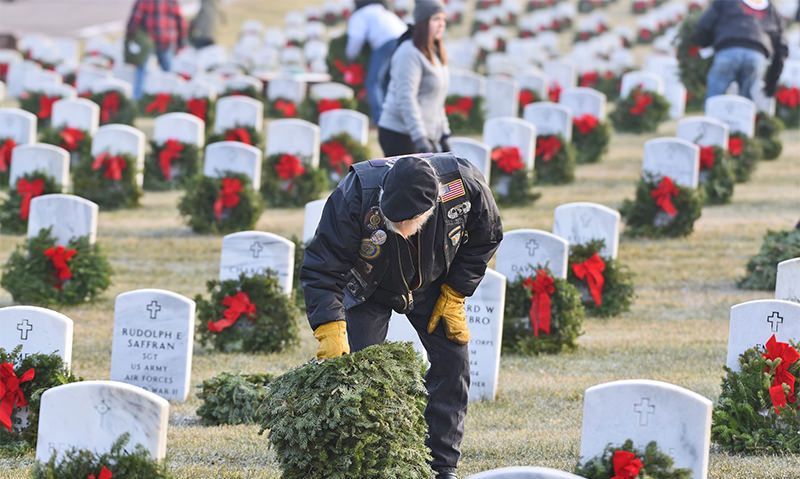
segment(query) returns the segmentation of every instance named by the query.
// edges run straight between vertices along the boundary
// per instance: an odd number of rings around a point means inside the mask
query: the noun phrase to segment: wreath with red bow
[[[655,441],[648,443],[643,451],[634,447],[632,440],[627,440],[620,446],[608,445],[601,455],[590,459],[576,467],[575,474],[588,479],[645,479],[649,478],[668,479],[692,479],[692,469],[675,469],[673,458],[659,449]]]
[[[80,129],[65,126],[57,129],[51,128],[46,128],[40,132],[40,142],[61,147],[70,153],[71,165],[76,165],[81,159],[90,155],[91,153],[92,137],[88,131]]]
[[[92,301],[110,286],[111,267],[104,253],[97,244],[90,244],[88,237],[74,238],[67,245],[57,246],[49,229],[44,229],[36,236],[28,239],[16,247],[3,267],[0,285],[9,292],[16,303],[42,306],[57,305],[74,305]]]
[[[370,156],[369,147],[358,142],[346,133],[343,133],[332,137],[321,144],[320,164],[322,168],[327,171],[330,187],[335,188],[338,183],[348,172],[351,165],[369,159]]]
[[[599,254],[604,246],[604,240],[596,240],[583,244],[572,245],[570,249],[568,276],[568,281],[577,288],[581,295],[584,306],[588,314],[604,318],[616,316],[624,312],[629,311],[635,295],[633,276],[632,272],[618,261]]]
[[[262,184],[261,193],[268,205],[279,207],[301,207],[311,201],[318,199],[328,186],[328,178],[326,170],[321,168],[313,168],[309,166],[298,156],[286,153],[279,153],[267,157],[262,173]]]
[[[33,198],[47,194],[60,193],[61,189],[52,177],[37,171],[33,173],[21,176],[11,188],[7,198],[0,207],[0,231],[6,234],[24,234],[27,230],[27,226],[30,209],[30,203]]]
[[[611,70],[603,71],[597,71],[593,70],[581,73],[578,78],[578,86],[588,88],[592,88],[604,94],[608,100],[614,101],[619,98],[621,75]]]
[[[756,119],[756,129],[755,136],[761,147],[763,160],[773,160],[779,158],[783,150],[783,143],[781,137],[781,133],[784,129],[784,123],[777,117],[764,112],[758,112]]]
[[[478,134],[482,132],[485,117],[483,109],[483,98],[454,95],[448,95],[445,101],[445,110],[451,130],[455,134]]]
[[[141,188],[137,181],[137,167],[136,160],[132,155],[124,154],[114,154],[107,152],[102,152],[93,157],[82,158],[74,168],[73,179],[73,187],[76,194],[96,203],[103,209],[133,208],[139,206],[139,200],[142,194]]]
[[[504,317],[502,347],[503,353],[534,355],[542,353],[553,354],[566,350],[574,350],[577,346],[577,338],[583,334],[583,324],[585,315],[579,291],[566,280],[553,277],[547,268],[537,269],[536,275],[507,283]]]
[[[558,3],[557,0],[529,0],[526,2],[525,11],[528,12],[532,12],[534,11],[552,7]]]
[[[687,111],[703,111],[707,87],[707,76],[713,62],[713,58],[704,58],[700,56],[701,47],[694,42],[697,24],[700,17],[699,13],[690,14],[682,23],[678,35],[677,55],[681,81],[685,85],[687,92]]]
[[[611,129],[609,123],[604,121],[602,123],[598,118],[589,114],[578,116],[573,118],[573,126],[572,145],[576,153],[576,162],[579,164],[594,163],[599,162],[608,150],[611,136]]]
[[[536,183],[541,184],[563,184],[572,182],[575,178],[575,173],[576,155],[574,147],[570,143],[566,142],[561,135],[541,135],[537,137],[535,155],[535,170]]]
[[[660,94],[656,92],[636,88],[626,97],[617,100],[615,109],[610,116],[615,129],[622,132],[637,133],[637,134],[655,132],[661,123],[668,119],[670,106],[668,101]]]
[[[200,155],[200,149],[194,144],[185,143],[171,139],[163,143],[151,142],[151,153],[146,157],[144,175],[144,189],[151,191],[162,191],[177,188],[183,186],[200,171],[201,160]]]
[[[320,114],[324,112],[339,109],[357,110],[358,104],[356,98],[327,98],[313,99],[307,96],[302,106],[303,114],[303,118],[313,123],[318,123]]]
[[[13,151],[17,144],[15,140],[11,138],[0,137],[0,188],[8,187],[11,164],[13,156]]]
[[[208,297],[196,296],[197,312],[197,337],[201,344],[212,347],[216,350],[226,352],[261,352],[270,353],[283,351],[299,342],[297,320],[300,314],[291,297],[285,294],[274,275],[259,275],[247,276],[243,274],[238,279],[222,281],[212,280],[207,283]]]
[[[205,122],[207,126],[212,125],[214,121],[215,105],[215,101],[210,98],[195,97],[185,100],[180,111],[193,115]]]
[[[368,114],[369,110],[366,87],[365,83],[367,68],[371,54],[371,50],[368,44],[364,46],[358,56],[353,62],[349,62],[346,57],[345,52],[347,41],[347,35],[345,34],[332,39],[329,43],[328,56],[326,60],[328,71],[331,76],[331,81],[348,85],[354,90],[356,98],[358,102],[357,109],[363,113]]]
[[[207,145],[218,142],[225,141],[236,141],[259,148],[259,149],[263,148],[263,143],[264,139],[262,133],[258,131],[252,126],[237,125],[228,129],[221,133],[210,134],[207,140]]]
[[[783,454],[800,452],[800,442],[797,437],[797,432],[800,428],[800,405],[797,401],[796,388],[796,379],[800,373],[800,357],[796,342],[782,343],[773,335],[766,343],[747,350],[739,357],[740,371],[734,371],[726,367],[719,399],[713,411],[712,440],[727,452],[757,454]]]
[[[656,6],[656,0],[634,0],[631,7],[632,13],[639,15],[644,14],[652,8]]]
[[[518,116],[522,117],[524,114],[524,110],[527,105],[537,102],[542,100],[537,92],[531,89],[525,88],[520,88],[518,96]]]
[[[723,149],[715,146],[700,146],[700,167],[699,178],[705,192],[705,204],[724,204],[729,203],[733,194],[735,182],[735,176],[732,163]]]
[[[20,108],[33,114],[36,115],[38,128],[44,128],[49,127],[52,117],[53,104],[63,98],[61,95],[49,95],[41,91],[30,91],[24,93],[20,99]]]
[[[258,193],[253,189],[250,179],[244,174],[229,172],[224,172],[220,178],[213,178],[200,176],[190,179],[186,185],[186,192],[179,202],[178,209],[182,216],[186,217],[188,223],[192,230],[198,233],[229,233],[253,229],[264,208],[263,202]]]
[[[300,108],[301,110],[302,105],[298,105],[293,101],[283,98],[278,98],[267,101],[267,117],[274,119],[299,118],[301,114]]]
[[[763,154],[760,142],[741,133],[732,132],[729,136],[728,147],[728,152],[732,166],[736,182],[740,183],[748,181],[755,169],[757,163],[761,158]]]
[[[671,178],[667,177],[656,179],[650,175],[646,175],[639,180],[634,201],[625,200],[620,211],[626,222],[627,226],[625,233],[631,236],[656,237],[674,237],[687,236],[693,231],[694,223],[701,215],[704,196],[702,189],[694,189],[677,185]]]
[[[777,90],[775,95],[776,105],[776,114],[778,118],[782,120],[785,126],[789,128],[800,128],[800,88],[794,86],[780,85]]]
[[[89,99],[95,102],[100,108],[100,125],[113,124],[123,124],[133,126],[136,114],[136,110],[135,103],[121,92],[116,90],[111,90],[104,92],[96,93],[89,95]]]
[[[185,103],[183,99],[180,95],[175,95],[168,93],[160,93],[158,94],[144,94],[138,102],[138,111],[142,116],[149,117],[156,117],[167,113],[184,111],[185,107]]]
[[[491,153],[491,184],[493,193],[497,202],[503,205],[526,205],[539,198],[540,194],[531,192],[532,182],[532,173],[525,163],[518,148],[512,147],[495,147]]]

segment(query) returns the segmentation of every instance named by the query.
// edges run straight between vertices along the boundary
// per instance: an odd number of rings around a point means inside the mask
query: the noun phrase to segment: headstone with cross
[[[730,322],[726,366],[736,371],[739,371],[739,356],[747,350],[758,345],[764,345],[773,334],[779,342],[800,341],[800,303],[791,301],[766,299],[746,302],[733,306],[730,311]]]
[[[242,274],[246,276],[274,274],[284,292],[288,295],[292,293],[294,277],[294,266],[295,246],[293,242],[274,234],[256,231],[245,231],[231,234],[223,237],[220,265],[220,281],[236,279]]]
[[[712,401],[698,394],[670,383],[647,380],[622,380],[601,384],[587,389],[585,393],[580,452],[582,462],[602,454],[607,445],[618,446],[630,438],[636,448],[643,449],[650,441],[657,441],[661,451],[670,451],[676,468],[690,468],[694,479],[706,479],[708,475],[712,406]]]
[[[789,259],[778,264],[777,269],[776,287],[775,294],[776,299],[783,299],[800,303],[800,258]]]
[[[600,240],[604,241],[604,246],[600,252],[601,256],[616,259],[618,252],[621,216],[619,212],[603,205],[587,202],[575,202],[559,205],[554,211],[554,220],[553,233],[569,242],[570,246],[585,244],[594,240]]]
[[[121,294],[116,298],[115,307],[114,332],[112,342],[111,379],[141,387],[169,400],[185,401],[188,396],[191,372],[195,313],[195,302],[170,291],[154,289],[142,289]]]
[[[644,174],[650,175],[657,181],[664,177],[668,177],[677,185],[690,188],[697,188],[699,182],[700,150],[698,146],[685,140],[677,138],[658,138],[645,142],[643,165],[642,170]]]
[[[506,232],[497,252],[495,269],[511,282],[535,275],[538,268],[543,267],[548,268],[554,277],[566,280],[569,244],[565,239],[544,231],[532,229],[521,229]]]

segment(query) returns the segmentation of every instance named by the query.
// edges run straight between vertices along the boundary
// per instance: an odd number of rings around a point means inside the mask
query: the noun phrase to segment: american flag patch
[[[447,202],[466,195],[462,179],[459,178],[441,186],[440,189],[440,198],[442,202]]]

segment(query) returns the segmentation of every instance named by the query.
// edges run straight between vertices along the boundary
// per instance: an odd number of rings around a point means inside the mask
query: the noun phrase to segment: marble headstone
[[[309,90],[309,95],[313,100],[326,99],[349,99],[354,98],[354,93],[352,88],[344,84],[332,82],[325,82],[312,85]]]
[[[514,80],[503,77],[491,77],[486,80],[486,91],[484,104],[485,114],[487,119],[511,117],[515,117],[518,115],[519,95],[519,88]]]
[[[52,124],[54,128],[69,127],[87,131],[93,136],[99,128],[99,120],[100,110],[98,105],[90,100],[83,98],[60,100],[53,104],[52,119]]]
[[[497,251],[495,269],[510,281],[514,281],[536,275],[538,267],[547,267],[555,278],[566,279],[568,258],[569,244],[566,240],[556,235],[544,231],[532,229],[520,229],[510,231],[506,233]]]
[[[267,88],[267,95],[269,100],[273,101],[278,99],[282,99],[291,101],[298,105],[305,98],[306,84],[303,82],[288,78],[277,78],[270,81]]]
[[[700,146],[715,146],[724,150],[728,150],[729,129],[727,125],[721,121],[711,117],[688,117],[679,121],[677,127],[677,137]]]
[[[364,114],[358,111],[343,109],[337,109],[323,112],[319,115],[320,131],[320,138],[323,143],[335,136],[342,134],[347,134],[357,142],[363,145],[367,145],[368,141],[368,136],[369,118]]]
[[[604,257],[616,258],[618,254],[619,237],[621,216],[619,212],[600,204],[585,202],[577,202],[560,205],[554,210],[554,225],[553,230],[554,234],[568,241],[570,245],[582,245],[594,240],[604,240],[604,246],[600,253]]]
[[[74,195],[58,194],[49,194],[33,198],[31,202],[27,233],[28,238],[37,236],[42,229],[51,228],[51,234],[56,238],[56,244],[66,246],[71,239],[88,235],[90,243],[95,243],[97,229],[98,205],[88,200]]]
[[[319,127],[307,121],[298,119],[281,119],[270,122],[268,129],[266,153],[268,157],[275,154],[292,154],[297,156],[307,165],[315,168],[319,165],[320,131]]]
[[[533,170],[534,166],[534,157],[537,133],[536,128],[529,123],[521,119],[515,118],[497,118],[488,120],[484,123],[483,134],[483,142],[492,150],[498,147],[517,147],[520,151],[523,160],[529,169]]]
[[[36,142],[37,118],[34,114],[28,112],[21,109],[11,108],[0,108],[0,140],[12,139],[18,145],[32,144]]]
[[[263,275],[270,271],[276,274],[279,284],[287,295],[291,294],[293,290],[295,246],[293,242],[274,234],[257,231],[245,231],[226,235],[223,239],[220,263],[220,281],[236,279],[243,273],[248,276],[255,275]]]
[[[40,307],[28,306],[8,306],[0,309],[0,347],[8,351],[13,350],[16,346],[21,345],[23,357],[36,353],[49,354],[56,353],[68,366],[71,362],[73,331],[73,320],[58,312]]]
[[[66,190],[70,183],[69,168],[70,157],[67,151],[59,147],[46,144],[30,144],[16,147],[13,151],[9,177],[9,185],[14,186],[19,178],[36,172],[45,174],[53,179],[57,185],[61,185],[62,191]]]
[[[768,300],[756,300],[738,304],[732,307],[730,311],[730,321],[726,365],[733,370],[739,370],[739,356],[748,349],[758,345],[764,346],[769,339],[774,334],[777,340],[783,342],[800,340],[800,303],[783,300]]]
[[[549,468],[535,467],[516,466],[491,470],[468,476],[467,479],[583,479],[582,477],[566,472]]]
[[[91,150],[92,155],[96,156],[102,153],[119,154],[124,154],[131,155],[135,158],[137,171],[137,181],[140,187],[143,182],[143,174],[146,145],[145,137],[144,133],[137,129],[126,125],[116,124],[103,125],[98,129],[93,139]]]
[[[227,96],[219,99],[216,104],[216,115],[213,129],[215,133],[220,134],[230,129],[241,127],[251,127],[258,132],[263,131],[263,111],[264,107],[263,103],[254,99],[243,96]]]
[[[233,141],[224,141],[211,144],[206,147],[203,171],[204,176],[215,178],[221,177],[227,172],[243,174],[250,178],[254,190],[259,191],[261,183],[261,171],[262,157],[261,150],[253,146]]]
[[[175,112],[159,116],[155,119],[153,139],[157,144],[163,144],[170,140],[176,140],[180,142],[202,147],[205,142],[205,123],[194,115],[185,113]]]
[[[705,105],[705,111],[706,115],[717,119],[728,125],[731,133],[740,133],[752,138],[755,133],[755,125],[757,110],[755,103],[749,99],[736,95],[719,95],[707,99]]]
[[[549,135],[560,135],[567,142],[571,141],[572,135],[572,114],[568,108],[559,104],[550,102],[536,102],[530,104],[525,107],[523,114],[525,121],[535,125],[538,136]]]
[[[800,258],[789,259],[778,264],[777,269],[777,275],[775,295],[776,299],[780,299],[797,302],[800,302]]]
[[[593,89],[584,87],[568,88],[562,91],[559,101],[560,104],[570,109],[573,118],[578,118],[585,115],[590,115],[595,117],[601,122],[606,120],[606,110],[607,100],[605,94]]]
[[[519,86],[520,90],[529,90],[534,92],[539,100],[544,100],[547,96],[547,91],[548,79],[543,73],[536,71],[528,71],[519,74],[515,77]]]
[[[424,347],[418,333],[409,320],[405,315],[392,311],[388,327],[386,339],[387,342],[410,342],[417,353],[427,362],[428,360],[427,352]]]
[[[485,78],[473,72],[462,70],[452,70],[450,73],[450,78],[448,90],[448,95],[452,95],[468,97],[483,97],[486,92]]]
[[[622,76],[620,93],[622,98],[629,96],[632,91],[637,88],[640,88],[645,91],[655,92],[664,95],[664,83],[661,77],[651,72],[641,71],[633,71],[627,73]]]
[[[328,198],[315,200],[306,204],[304,208],[303,242],[307,244],[308,242],[312,240],[316,233],[317,226],[319,225],[327,199]]]
[[[506,278],[501,274],[488,268],[486,274],[473,295],[466,300],[466,311],[471,338],[469,344],[469,353],[471,384],[469,390],[469,401],[491,400],[495,399],[498,387],[506,286]]]
[[[489,147],[482,142],[465,137],[451,137],[449,140],[451,151],[455,156],[466,159],[480,171],[488,183],[490,181],[491,165],[490,151]]]
[[[700,151],[698,146],[685,140],[677,138],[660,138],[646,141],[644,149],[643,172],[651,175],[657,179],[668,175],[677,185],[692,188],[697,188],[699,180],[699,157]]]

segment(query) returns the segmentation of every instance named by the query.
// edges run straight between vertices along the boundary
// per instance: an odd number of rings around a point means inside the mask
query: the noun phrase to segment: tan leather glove
[[[347,336],[345,321],[340,320],[323,324],[317,327],[314,331],[314,336],[319,342],[317,354],[317,359],[328,359],[335,358],[350,353],[350,349]]]
[[[444,327],[446,336],[450,341],[462,345],[468,344],[470,337],[470,333],[467,326],[467,321],[465,307],[465,297],[446,284],[441,285],[441,293],[436,303],[431,317],[429,321],[427,330],[429,334],[432,334],[438,325],[440,320],[444,319]]]

